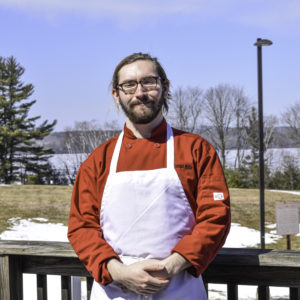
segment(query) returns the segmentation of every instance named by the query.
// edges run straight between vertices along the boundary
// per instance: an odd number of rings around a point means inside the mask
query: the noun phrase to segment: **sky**
[[[163,66],[171,82],[171,91],[179,87],[199,87],[205,90],[223,83],[242,88],[252,104],[257,106],[257,50],[254,44],[257,38],[265,38],[272,41],[273,45],[263,48],[263,80],[264,114],[280,116],[287,108],[300,100],[300,0],[294,0],[218,0],[129,0],[125,1],[119,0],[0,0],[0,56],[5,57],[14,56],[26,70],[22,78],[23,83],[32,83],[36,89],[31,99],[38,100],[29,113],[33,116],[40,115],[42,120],[58,120],[55,131],[61,131],[79,121],[95,120],[100,124],[117,120],[121,127],[124,120],[122,113],[117,112],[111,93],[110,82],[115,66],[126,56],[136,52],[146,52],[157,57]]]

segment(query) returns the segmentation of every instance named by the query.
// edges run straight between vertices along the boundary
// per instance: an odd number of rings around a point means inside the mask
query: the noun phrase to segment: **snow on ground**
[[[42,240],[63,241],[67,241],[67,227],[62,224],[49,223],[47,219],[39,218],[26,219],[12,218],[8,221],[10,225],[8,230],[0,234],[0,239],[11,240]],[[225,247],[256,247],[260,241],[260,235],[259,231],[242,226],[236,223],[232,223],[232,227],[226,242]],[[32,300],[37,299],[36,290],[36,275],[25,274],[23,275],[24,283],[24,300]],[[48,300],[55,300],[60,299],[60,291],[61,285],[59,276],[47,276],[48,286]],[[216,284],[209,284],[209,299],[226,299],[226,285]],[[239,286],[239,299],[256,299],[256,286]],[[271,296],[275,298],[284,297],[288,298],[289,292],[288,288],[275,288],[271,287]],[[266,233],[266,244],[274,243],[282,237],[273,233]],[[82,281],[82,289],[83,295],[82,299],[86,299],[86,285],[85,281]],[[274,228],[274,224],[267,224],[268,228]]]
[[[271,192],[272,192],[287,193],[296,195],[300,195],[300,192],[294,191],[280,190],[267,190]]]
[[[232,223],[231,226],[230,232],[228,236],[225,244],[224,247],[236,248],[255,247],[257,246],[260,241],[260,231],[253,229],[241,226],[241,225],[236,223]],[[266,244],[268,244],[277,243],[275,242],[283,236],[281,236],[276,234],[272,232],[271,234],[267,233],[265,234],[265,238]]]
[[[1,239],[9,240],[37,240],[60,241],[67,241],[67,227],[60,223],[49,223],[47,219],[41,218],[30,218],[25,220],[17,217],[18,218],[12,218],[8,220],[9,226],[9,230],[3,232],[0,236]]]

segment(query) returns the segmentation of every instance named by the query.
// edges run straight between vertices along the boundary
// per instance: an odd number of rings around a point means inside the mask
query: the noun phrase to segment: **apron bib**
[[[103,195],[100,213],[100,223],[104,238],[119,256],[124,264],[130,264],[140,260],[151,258],[158,259],[164,259],[170,255],[171,251],[184,235],[190,234],[195,224],[195,219],[181,183],[174,166],[174,148],[173,131],[167,123],[167,167],[153,170],[130,171],[116,172],[123,136],[123,131],[120,135],[116,144],[110,167],[110,172],[108,176]],[[142,296],[129,291],[123,291],[116,281],[104,286],[94,281],[90,300],[101,300],[116,299],[137,300],[142,299],[165,300],[175,299],[182,300],[207,300],[206,293],[201,276],[197,279],[186,271],[182,271],[171,279],[167,287],[151,296]]]

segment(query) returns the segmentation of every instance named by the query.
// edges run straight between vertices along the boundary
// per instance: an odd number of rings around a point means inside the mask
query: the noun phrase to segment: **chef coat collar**
[[[163,121],[155,128],[153,130],[149,139],[149,140],[158,141],[165,141],[166,139],[166,129],[167,131],[166,125],[166,121],[164,118]],[[130,139],[137,139],[135,135],[133,133],[126,125],[126,122],[124,125],[124,136]]]

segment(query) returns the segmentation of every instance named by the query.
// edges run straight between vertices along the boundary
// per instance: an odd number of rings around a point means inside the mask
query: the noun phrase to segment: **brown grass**
[[[29,218],[42,217],[47,219],[51,222],[58,222],[67,225],[71,195],[72,191],[72,187],[68,186],[22,185],[10,185],[6,186],[0,186],[0,232],[6,230],[9,225],[7,221],[11,217]],[[232,222],[238,223],[244,226],[260,230],[259,190],[249,189],[230,189],[232,214]],[[300,207],[300,195],[296,195],[266,191],[265,194],[265,222],[276,223],[275,210],[276,203],[299,203]],[[286,249],[286,239],[282,238],[275,244],[267,245],[267,248],[280,249]],[[300,237],[292,236],[292,249],[300,250]],[[266,228],[266,232],[271,231]]]
[[[58,222],[67,225],[68,221],[69,206],[71,197],[72,187],[68,186],[56,186],[34,185],[9,185],[5,186],[0,186],[0,232],[5,231],[8,225],[7,219],[14,217],[18,217],[26,219],[28,218],[41,217],[45,218],[52,222]]]

